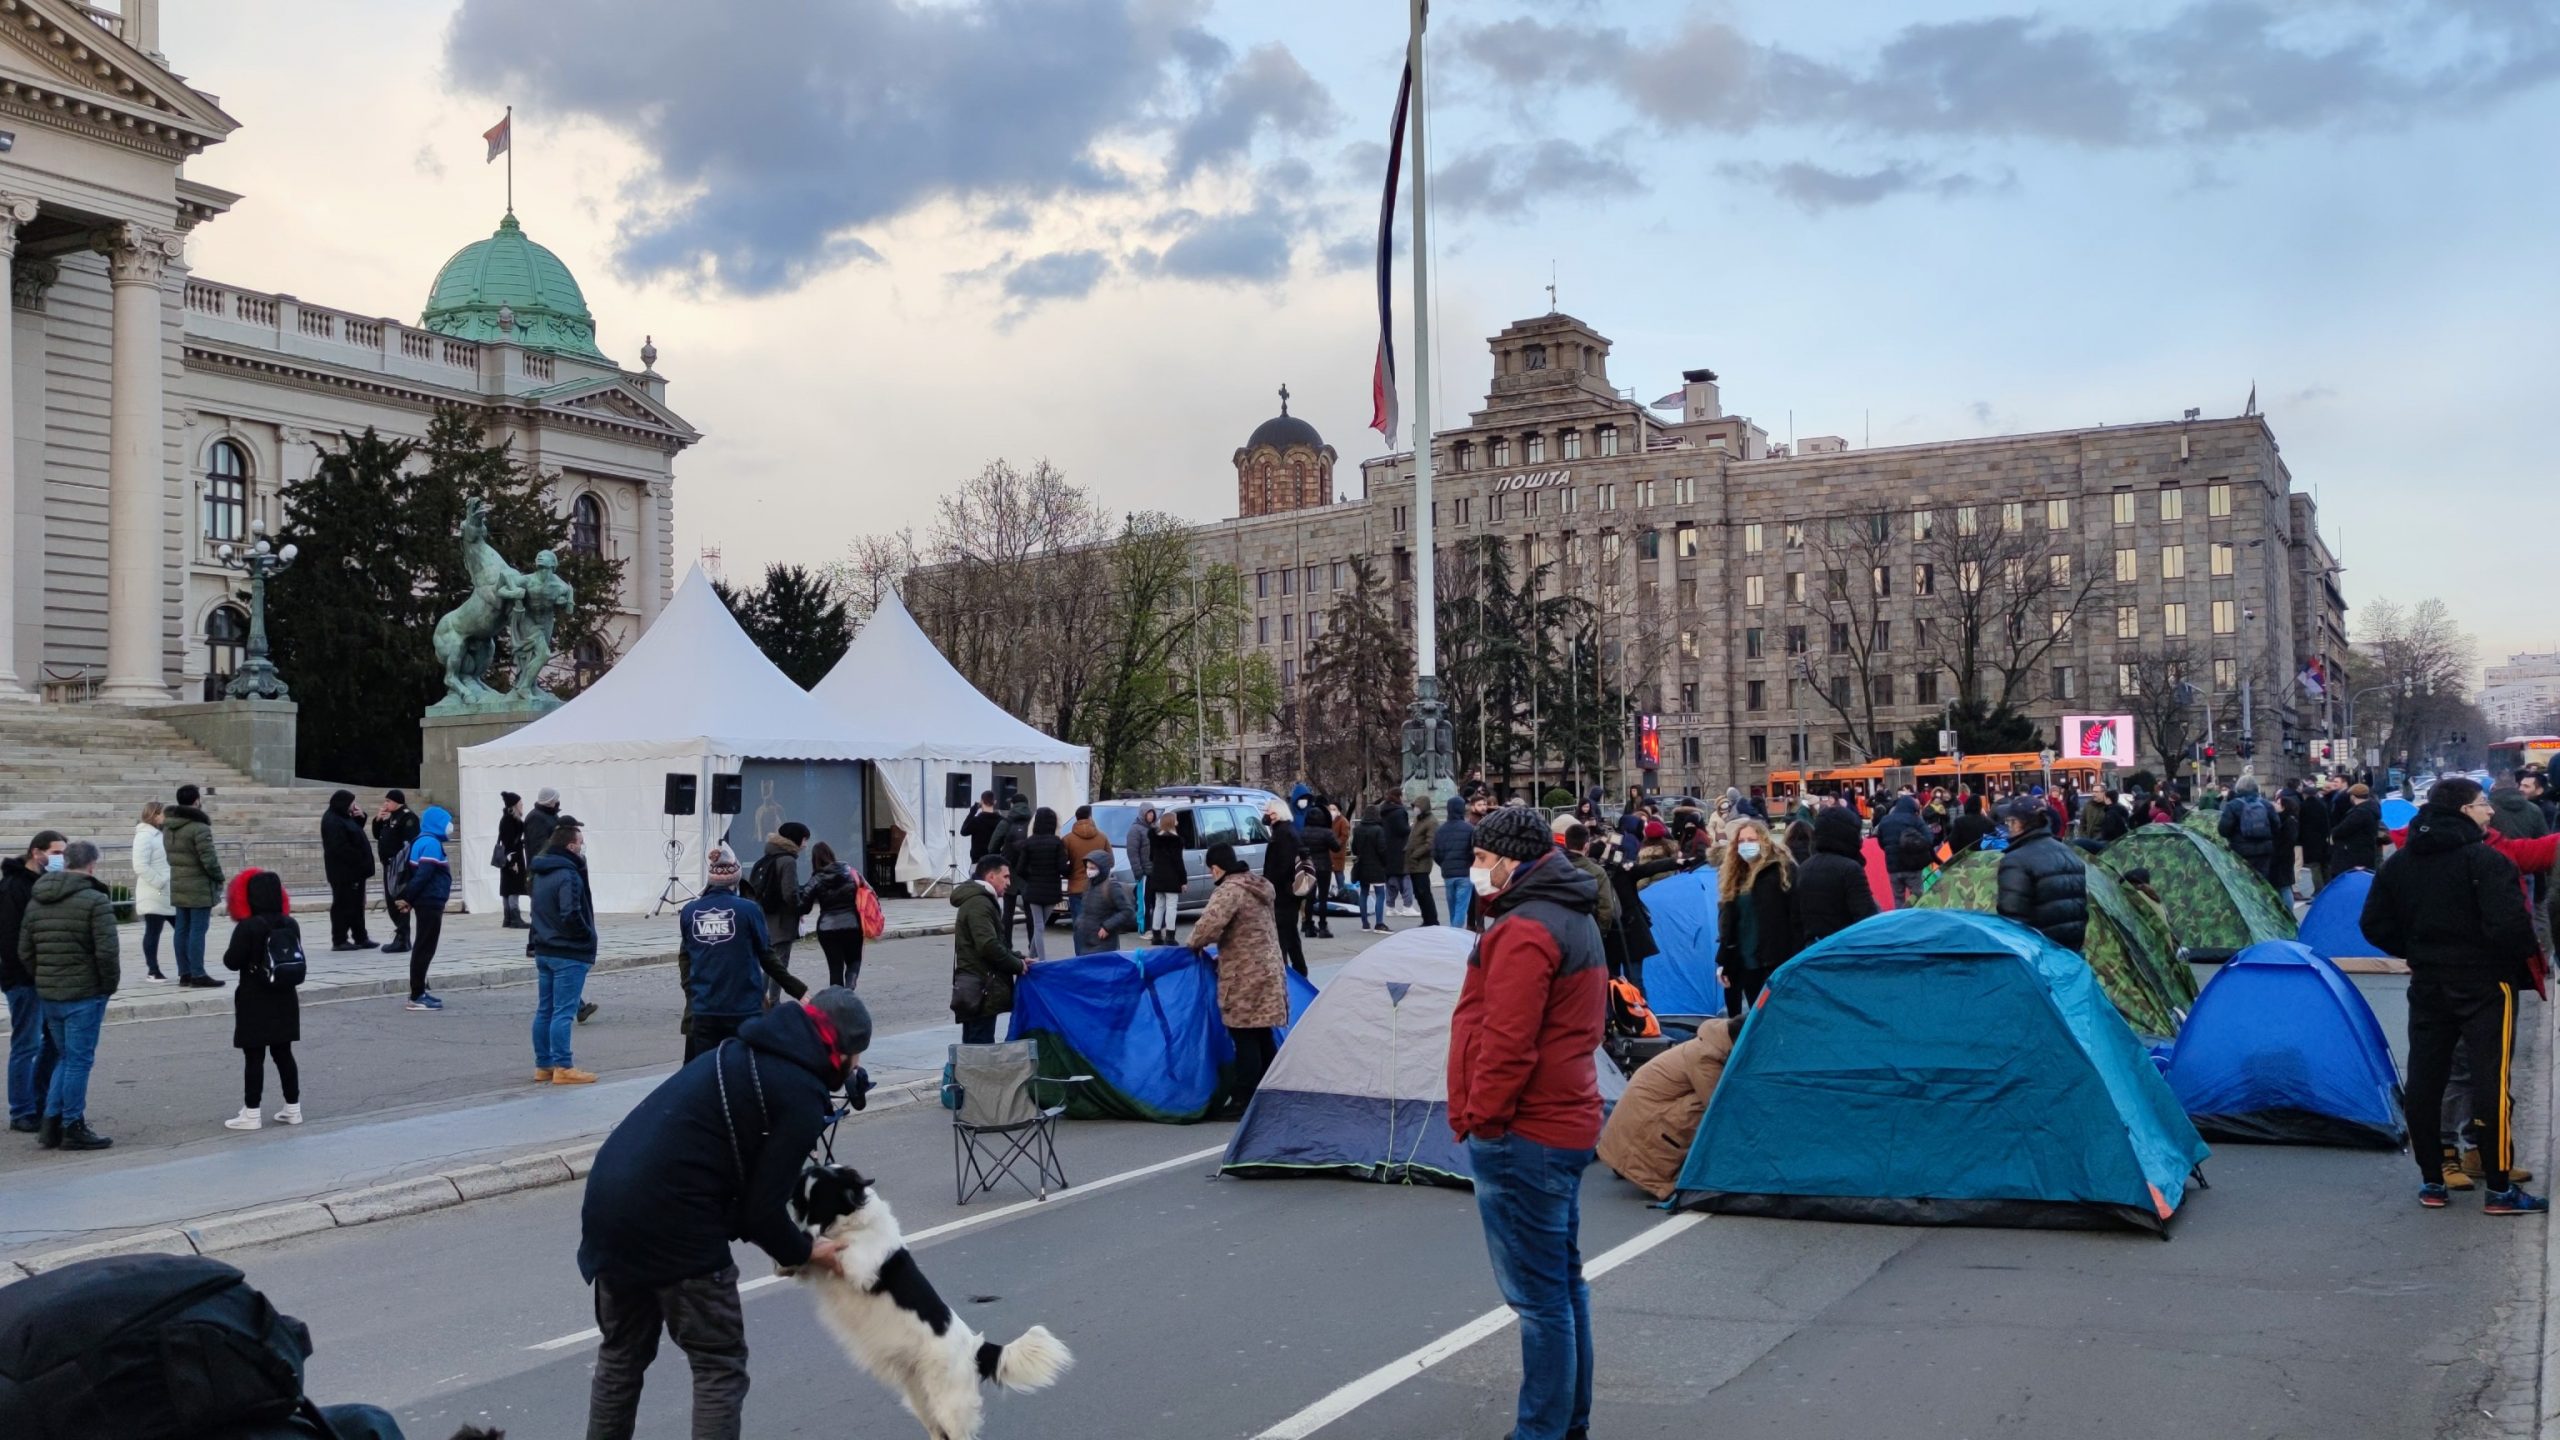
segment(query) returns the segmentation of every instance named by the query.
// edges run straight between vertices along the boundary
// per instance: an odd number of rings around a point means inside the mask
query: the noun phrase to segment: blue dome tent
[[[1875,916],[1808,949],[1775,974],[1740,1038],[1681,1174],[1675,1205],[1726,1213],[1889,1223],[2083,1227],[2123,1224],[2164,1233],[2208,1149],[2082,958],[2018,924],[1973,913],[1912,909]]]
[[[2360,915],[2375,878],[2370,870],[2354,869],[2335,876],[2315,897],[2299,926],[2299,941],[2322,958],[2333,963],[2383,957],[2384,951],[2361,932]]]
[[[2228,961],[2208,983],[2175,1047],[2166,1078],[2200,1131],[2215,1138],[2263,1142],[2398,1148],[2406,1136],[2398,1076],[2382,1029],[2360,993],[2335,965],[2301,942],[2261,942]]]
[[[1657,1016],[1710,1016],[1724,1014],[1723,988],[1716,982],[1717,908],[1717,872],[1710,866],[1664,876],[1641,890],[1640,896],[1649,915],[1658,953],[1643,963],[1641,979],[1647,1002]]]
[[[1008,1039],[1039,1038],[1041,1071],[1054,1076],[1089,1074],[1093,1081],[1068,1090],[1069,1117],[1134,1119],[1168,1123],[1194,1123],[1207,1117],[1235,1054],[1218,1009],[1213,954],[1178,946],[1052,959],[1030,967],[1018,983]],[[1287,972],[1291,1020],[1295,1022],[1315,997],[1311,983]]]

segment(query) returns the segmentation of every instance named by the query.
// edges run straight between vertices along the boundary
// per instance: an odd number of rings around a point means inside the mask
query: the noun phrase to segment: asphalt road
[[[2544,1220],[2489,1220],[2471,1196],[2440,1213],[2417,1208],[2405,1155],[2225,1145],[2166,1243],[2140,1234],[1884,1228],[1716,1217],[1693,1223],[1594,1282],[1601,1362],[1595,1434],[1610,1437],[2318,1436],[2390,1439],[2532,1434]],[[883,1181],[910,1234],[963,1218],[975,1223],[918,1245],[923,1269],[973,1324],[1002,1338],[1045,1322],[1076,1350],[1080,1364],[1054,1392],[993,1402],[990,1436],[1260,1437],[1389,1362],[1459,1331],[1498,1305],[1469,1195],[1454,1191],[1210,1178],[1227,1128],[1078,1124],[1061,1141],[1072,1176],[1088,1185],[1156,1165],[1165,1167],[1013,1212],[950,1203],[950,1139],[941,1113],[918,1105],[855,1122],[838,1152]],[[563,1187],[229,1256],[315,1333],[312,1394],[390,1404],[416,1437],[444,1437],[465,1420],[503,1425],[520,1440],[581,1434],[590,1353],[588,1297],[573,1268],[579,1189]],[[843,1361],[791,1284],[749,1295],[752,1435],[909,1436],[919,1431],[879,1386]],[[1329,1440],[1502,1435],[1516,1378],[1516,1332],[1503,1327],[1315,1431]],[[1586,1180],[1585,1254],[1596,1258],[1667,1223],[1631,1189],[1597,1169]],[[671,1346],[652,1372],[642,1434],[683,1435],[686,1372]],[[2537,1039],[2518,1089],[2542,1073]]]

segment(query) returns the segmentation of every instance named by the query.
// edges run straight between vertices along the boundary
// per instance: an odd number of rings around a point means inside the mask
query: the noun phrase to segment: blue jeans
[[[1362,886],[1362,914],[1364,924],[1384,928],[1392,887],[1385,883],[1374,883]]]
[[[9,1114],[12,1121],[41,1117],[48,1085],[59,1056],[44,1028],[42,1002],[34,985],[8,987],[5,994],[11,1027],[6,1084]]]
[[[67,1126],[85,1119],[85,1098],[107,1002],[105,995],[76,1001],[44,1003],[43,1026],[47,1047],[56,1051],[59,1058],[51,1075],[42,1114]]]
[[[1523,1370],[1514,1435],[1517,1440],[1557,1440],[1588,1426],[1592,1400],[1594,1355],[1587,1288],[1579,1248],[1579,1190],[1583,1171],[1593,1162],[1593,1150],[1551,1148],[1511,1134],[1498,1140],[1468,1139],[1478,1207],[1499,1289],[1520,1320]]]
[[[174,926],[174,960],[181,980],[206,976],[204,957],[211,912],[210,907],[181,907],[176,910]]]
[[[537,955],[538,998],[530,1029],[536,1068],[567,1068],[573,1066],[572,1035],[584,985],[592,967],[590,961]]]
[[[1445,924],[1455,928],[1464,928],[1467,922],[1474,892],[1471,880],[1464,878],[1447,878],[1444,883],[1448,914]]]

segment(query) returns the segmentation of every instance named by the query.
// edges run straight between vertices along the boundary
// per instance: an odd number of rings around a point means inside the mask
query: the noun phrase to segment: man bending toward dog
[[[850,989],[832,987],[744,1022],[735,1035],[694,1059],[654,1090],[615,1128],[597,1155],[585,1191],[578,1265],[592,1287],[601,1342],[591,1388],[587,1440],[627,1440],[632,1435],[645,1372],[656,1354],[662,1329],[684,1351],[693,1370],[693,1440],[738,1440],[748,1380],[743,1310],[729,1242],[744,1239],[764,1250],[780,1268],[838,1268],[838,1243],[812,1237],[795,1223],[787,1207],[830,1111],[830,1093],[852,1084],[874,1028],[865,1004]]]

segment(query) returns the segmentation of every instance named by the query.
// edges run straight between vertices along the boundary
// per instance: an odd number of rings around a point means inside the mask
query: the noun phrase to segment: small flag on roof
[[[483,133],[487,146],[487,151],[484,163],[494,162],[500,155],[509,152],[511,139],[511,106],[506,116],[494,126]]]

